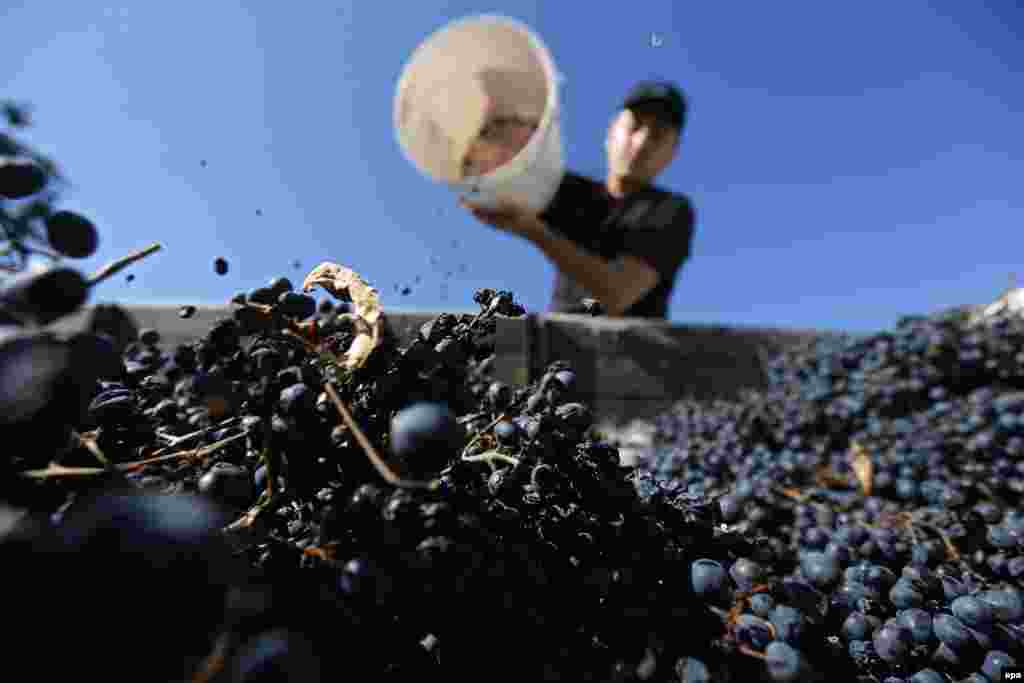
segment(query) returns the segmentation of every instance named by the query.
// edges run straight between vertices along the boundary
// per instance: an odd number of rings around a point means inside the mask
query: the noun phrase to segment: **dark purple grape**
[[[789,605],[777,605],[772,612],[770,620],[775,629],[777,640],[794,644],[798,644],[804,636],[807,619],[802,612]]]
[[[1008,560],[1006,567],[1006,576],[1011,579],[1017,581],[1024,579],[1024,556],[1018,556]]]
[[[122,495],[87,496],[77,500],[64,514],[59,532],[62,543],[62,570],[90,577],[91,590],[83,591],[73,582],[50,586],[53,601],[68,611],[63,622],[76,633],[64,652],[83,656],[75,665],[97,673],[101,665],[111,678],[127,680],[137,675],[137,667],[144,666],[154,680],[184,680],[189,677],[181,668],[189,662],[196,664],[209,653],[216,630],[220,625],[227,588],[242,570],[221,530],[232,518],[199,496],[126,493]],[[91,666],[85,654],[100,648],[112,637],[128,649],[117,660]],[[130,616],[142,609],[161,618],[148,620],[143,629]],[[105,629],[96,629],[92,617],[101,613],[110,618]],[[165,644],[155,650],[146,645],[155,639]],[[182,633],[179,625],[186,619],[191,627]],[[161,590],[151,590],[156,583]]]
[[[156,346],[161,341],[161,335],[156,329],[146,328],[141,330],[139,336],[139,341],[146,346]]]
[[[316,397],[306,384],[299,382],[287,387],[280,392],[279,405],[282,415],[293,418],[300,418],[308,415],[313,408]]]
[[[495,412],[500,412],[504,410],[510,402],[512,397],[511,390],[507,384],[495,381],[489,387],[487,393],[487,397],[490,402],[492,407]]]
[[[889,598],[892,604],[898,609],[907,609],[923,605],[925,601],[925,594],[923,588],[920,583],[906,578],[900,578],[889,592]]]
[[[824,553],[835,561],[841,567],[849,564],[855,559],[855,553],[848,545],[834,541],[830,541],[824,549]]]
[[[217,463],[206,472],[198,481],[198,489],[200,493],[209,497],[215,501],[240,508],[248,506],[252,499],[252,485],[249,472],[245,468],[225,463]]]
[[[781,683],[788,683],[794,681],[807,680],[811,677],[809,673],[809,665],[801,652],[788,643],[775,641],[769,644],[765,650],[765,661],[768,672],[772,680]]]
[[[47,174],[39,165],[30,159],[20,158],[0,159],[0,197],[7,199],[22,199],[42,191],[47,184]]]
[[[870,639],[872,632],[877,624],[873,625],[867,616],[859,612],[854,611],[845,620],[841,628],[841,634],[848,642],[856,640],[864,641]]]
[[[940,544],[931,541],[927,541],[913,546],[911,553],[911,560],[912,564],[924,567],[934,567],[944,559],[945,555],[945,548]]]
[[[994,650],[987,653],[982,667],[982,673],[987,677],[989,681],[1003,681],[1003,671],[1017,666],[1017,660],[1005,652]]]
[[[728,574],[719,562],[709,559],[699,559],[691,564],[691,585],[694,592],[701,598],[711,602],[717,602],[723,599],[728,590]]]
[[[271,306],[277,303],[278,298],[281,293],[267,287],[257,287],[249,292],[246,300],[250,303]]]
[[[743,505],[739,499],[733,494],[726,494],[718,499],[721,515],[723,522],[731,524],[739,520],[743,510]]]
[[[97,379],[91,368],[72,365],[72,348],[45,333],[11,338],[0,342],[0,436],[6,443],[32,444],[27,448],[11,449],[8,455],[19,468],[43,467],[67,444],[72,428],[84,418]]]
[[[946,678],[933,669],[923,669],[914,674],[909,680],[909,683],[946,683]]]
[[[75,212],[64,210],[51,213],[45,220],[47,239],[51,246],[60,253],[71,258],[86,258],[94,254],[98,246],[98,234],[93,223],[83,216]]]
[[[769,619],[772,611],[775,606],[774,600],[769,593],[756,593],[750,597],[750,608],[753,613],[758,616],[765,619]]]
[[[834,557],[820,552],[807,552],[801,556],[801,569],[805,577],[816,587],[820,589],[828,589],[839,581],[841,574],[841,569]]]
[[[994,622],[993,610],[989,604],[973,596],[963,596],[955,599],[951,604],[951,609],[954,615],[969,627],[987,627]]]
[[[845,569],[843,575],[845,581],[854,583],[865,584],[868,576],[868,571],[872,566],[866,562],[863,562],[849,566]],[[897,580],[894,575],[893,583]]]
[[[809,549],[819,550],[823,550],[830,540],[830,535],[823,529],[819,527],[812,527],[803,534],[802,544]]]
[[[875,650],[879,657],[888,663],[895,664],[903,662],[909,654],[914,642],[910,629],[898,624],[887,624],[874,633],[872,640]]]
[[[852,546],[857,546],[868,540],[869,535],[865,528],[858,526],[844,526],[839,528],[833,536],[833,541],[843,543]]]
[[[114,304],[100,304],[93,307],[87,328],[91,332],[105,336],[112,340],[119,353],[123,352],[128,345],[139,339],[139,329],[133,317],[122,308]]]
[[[283,276],[279,276],[271,279],[267,284],[267,288],[275,292],[278,298],[279,298],[281,294],[294,291],[293,285],[289,278]]]
[[[796,580],[784,580],[778,587],[785,603],[791,605],[800,611],[803,617],[813,623],[817,624],[821,622],[828,607],[828,601],[825,595],[804,581]]]
[[[282,314],[303,320],[313,316],[316,311],[316,300],[305,294],[298,293],[291,291],[286,291],[280,294],[277,303],[277,308]]]
[[[573,402],[560,405],[555,409],[555,415],[567,425],[571,428],[583,432],[593,425],[593,416],[589,408],[585,404]]]
[[[923,645],[930,643],[934,635],[931,614],[921,609],[916,608],[912,608],[899,613],[898,618],[899,623],[909,628],[916,644]]]
[[[1017,547],[1017,537],[1011,533],[1009,529],[1004,526],[998,525],[989,525],[987,533],[987,540],[992,547],[1002,549],[1011,549]]]
[[[858,663],[869,660],[875,656],[874,647],[870,640],[853,640],[848,643],[847,651],[851,659]]]
[[[266,465],[261,465],[253,472],[253,484],[257,495],[260,495],[266,491],[268,486],[267,477],[268,471]],[[278,484],[277,489],[283,488],[285,482],[284,477],[279,474],[277,484]]]
[[[26,272],[6,280],[0,293],[0,304],[10,313],[20,318],[28,318],[40,325],[48,325],[67,315],[74,313],[88,300],[90,288],[83,276],[77,270],[61,267],[51,267],[39,272]]]
[[[685,657],[678,660],[675,670],[680,683],[712,683],[714,679],[711,674],[705,663],[699,659],[692,657]]]
[[[1019,592],[1008,590],[992,590],[979,593],[976,597],[990,607],[995,620],[1006,623],[1017,622],[1024,618],[1024,603]]]
[[[89,416],[93,422],[99,425],[112,424],[125,420],[137,413],[137,397],[134,391],[126,389],[108,389],[102,391],[93,399],[88,408]]]
[[[973,638],[967,626],[958,618],[952,615],[944,614],[937,614],[933,620],[933,628],[936,638],[943,643],[947,644],[953,651],[958,652],[969,648],[973,643]]]
[[[507,420],[502,420],[495,424],[493,428],[494,434],[500,445],[509,446],[515,446],[518,440],[519,434],[519,429],[514,422]]]
[[[562,386],[566,391],[570,391],[574,389],[576,381],[576,374],[570,370],[562,370],[555,373],[555,378]]]
[[[958,597],[968,594],[969,590],[967,586],[958,578],[951,576],[943,576],[941,579],[943,586],[943,592],[947,601],[951,602]]]
[[[463,442],[463,432],[447,405],[436,403],[420,402],[412,405],[397,413],[391,421],[390,442],[391,453],[408,467],[422,474],[439,471],[446,461],[454,455]]]
[[[772,628],[769,622],[759,617],[748,614],[740,614],[734,627],[737,639],[742,643],[759,651],[764,649],[772,640]]]
[[[754,561],[747,558],[738,558],[730,568],[729,573],[739,590],[744,591],[748,591],[763,581],[766,573],[763,567]]]

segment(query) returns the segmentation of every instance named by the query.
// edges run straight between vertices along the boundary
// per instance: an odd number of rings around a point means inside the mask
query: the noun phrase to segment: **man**
[[[676,275],[690,253],[696,215],[686,196],[657,188],[651,183],[676,156],[687,113],[686,101],[679,88],[668,82],[640,82],[631,90],[609,128],[606,143],[608,170],[604,184],[574,173],[566,173],[551,204],[539,216],[521,207],[506,204],[496,209],[479,208],[464,200],[459,201],[479,220],[491,226],[521,236],[535,244],[558,268],[551,308],[552,312],[582,312],[581,299],[596,298],[609,315],[665,319]]]

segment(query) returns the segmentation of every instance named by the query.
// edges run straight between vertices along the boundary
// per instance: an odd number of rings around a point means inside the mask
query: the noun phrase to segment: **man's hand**
[[[550,230],[536,213],[527,208],[504,202],[494,209],[475,206],[467,200],[460,198],[459,204],[470,211],[477,219],[495,228],[526,238],[539,248],[559,270],[578,282],[599,299],[611,316],[619,316],[659,283],[660,276],[648,263],[634,256],[624,254],[614,264]]]
[[[491,227],[532,240],[540,234],[544,228],[542,223],[531,209],[506,201],[499,202],[498,208],[486,208],[477,206],[463,198],[459,198],[458,204],[470,211],[475,218]]]

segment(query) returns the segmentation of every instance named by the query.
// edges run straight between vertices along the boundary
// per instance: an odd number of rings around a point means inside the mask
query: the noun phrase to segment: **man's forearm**
[[[614,308],[616,295],[615,284],[618,272],[608,261],[580,247],[572,241],[557,234],[539,218],[535,218],[536,228],[530,231],[529,238],[553,263],[557,268],[584,287],[610,309]]]

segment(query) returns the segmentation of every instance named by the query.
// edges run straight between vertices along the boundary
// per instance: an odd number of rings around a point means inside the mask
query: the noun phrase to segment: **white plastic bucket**
[[[550,203],[565,173],[559,124],[559,75],[544,43],[522,23],[503,16],[483,15],[454,21],[431,35],[414,52],[404,68],[396,89],[393,114],[396,136],[405,157],[427,178],[447,185],[476,204],[493,207],[499,199],[507,199],[540,212]],[[489,106],[505,115],[539,121],[537,128],[521,151],[496,169],[479,176],[465,176],[462,163],[484,124]]]

